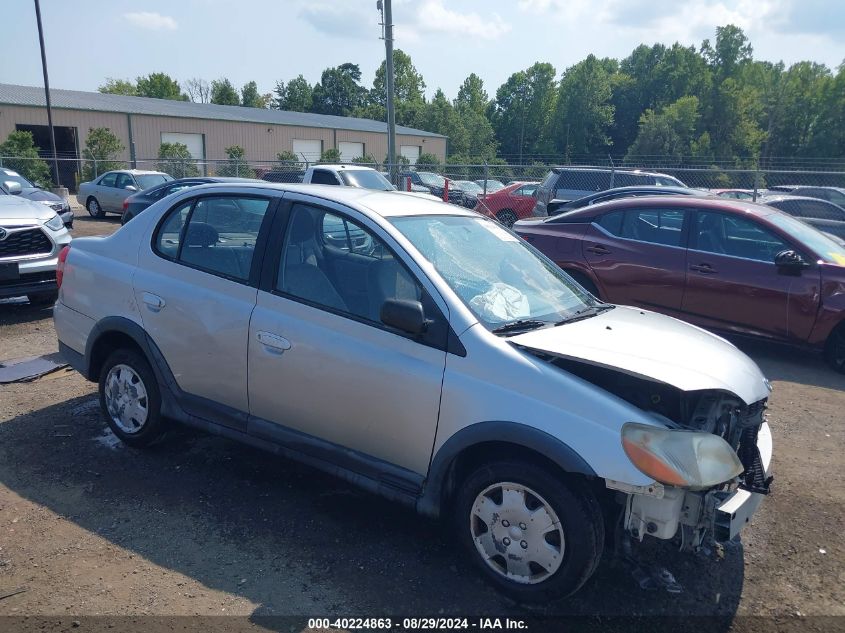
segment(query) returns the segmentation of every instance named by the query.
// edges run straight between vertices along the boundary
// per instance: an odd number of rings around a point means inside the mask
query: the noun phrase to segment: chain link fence
[[[756,198],[767,192],[788,192],[791,188],[800,186],[845,187],[845,162],[824,162],[807,159],[796,160],[790,168],[781,167],[683,166],[672,165],[670,159],[658,157],[643,157],[642,163],[618,165],[611,159],[581,164],[568,164],[561,169],[570,185],[564,188],[573,197],[593,193],[615,187],[648,185],[681,186],[710,190],[736,190],[736,197]],[[133,161],[115,160],[88,160],[61,156],[58,160],[61,184],[74,193],[80,182],[91,180],[110,170],[125,169],[163,171],[175,178],[213,176],[262,179],[270,182],[289,183],[301,182],[307,168],[321,164],[308,161],[258,161],[243,159],[210,159],[206,160],[146,158]],[[489,193],[513,182],[542,182],[555,164],[536,162],[529,164],[447,164],[361,164],[380,171],[400,189],[428,190],[445,197],[444,189],[464,191],[472,197]],[[26,177],[28,161],[41,160],[16,157],[0,156],[0,167],[12,168]]]

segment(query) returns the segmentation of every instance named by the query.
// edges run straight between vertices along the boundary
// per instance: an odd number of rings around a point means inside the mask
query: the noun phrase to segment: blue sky
[[[551,62],[559,73],[591,52],[599,56],[624,57],[639,43],[671,42],[699,45],[704,37],[713,37],[716,25],[735,23],[744,29],[751,40],[756,58],[789,63],[809,59],[835,67],[845,60],[845,3],[838,0],[393,0],[397,47],[409,53],[426,82],[429,96],[439,87],[453,98],[462,80],[473,71],[481,76],[491,97],[510,74],[540,60]],[[257,81],[261,92],[270,92],[277,79],[287,80],[301,73],[313,84],[324,68],[349,61],[360,64],[368,88],[384,52],[375,0],[97,0],[41,0],[52,87],[94,91],[107,77],[130,78],[156,71],[164,71],[179,79],[228,77],[238,88],[251,79]],[[36,85],[42,84],[33,1],[5,0],[3,12],[5,32],[0,42],[0,56],[4,61],[0,82]]]

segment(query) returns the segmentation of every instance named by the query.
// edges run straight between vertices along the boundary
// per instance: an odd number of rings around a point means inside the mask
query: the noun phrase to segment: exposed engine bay
[[[767,476],[758,445],[758,436],[762,428],[770,441],[768,426],[764,426],[765,399],[748,405],[735,395],[719,390],[709,390],[686,392],[674,386],[607,367],[523,347],[525,351],[565,371],[591,383],[647,412],[654,414],[668,427],[712,433],[721,437],[735,450],[744,470],[736,479],[706,491],[692,491],[658,484],[655,490],[636,490],[616,482],[607,482],[607,487],[618,491],[617,499],[624,507],[619,526],[626,535],[640,541],[647,535],[666,540],[675,539],[683,551],[723,551],[722,543],[731,540],[750,517],[763,495],[768,494],[772,478]],[[744,503],[738,511],[733,510],[738,498],[746,499],[751,495],[753,503]]]
[[[724,438],[735,450],[745,469],[740,478],[740,486],[752,492],[767,494],[770,482],[766,478],[757,446],[757,434],[762,423],[766,404],[764,400],[748,405],[732,394],[716,390],[685,392],[673,386],[628,374],[615,369],[551,355],[528,349],[530,353],[615,395],[643,410],[658,414],[668,426],[712,433]]]

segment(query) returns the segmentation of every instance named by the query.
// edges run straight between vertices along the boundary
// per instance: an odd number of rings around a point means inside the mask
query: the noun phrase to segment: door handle
[[[161,297],[157,295],[147,292],[142,292],[142,298],[143,302],[153,311],[158,311],[162,309],[166,304],[165,300]]]
[[[269,350],[280,354],[292,348],[291,347],[291,342],[280,336],[264,331],[259,331],[256,336],[257,340]]]
[[[698,272],[704,274],[715,274],[718,272],[710,266],[712,265],[705,263],[697,265],[690,265],[690,270]]]
[[[610,250],[600,245],[596,244],[588,247],[584,250],[597,254],[602,255],[606,255],[611,253]]]

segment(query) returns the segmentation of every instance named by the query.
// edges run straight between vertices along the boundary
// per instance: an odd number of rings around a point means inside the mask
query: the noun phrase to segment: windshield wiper
[[[520,319],[518,320],[507,323],[492,330],[493,334],[500,334],[524,330],[532,330],[549,325],[549,323],[545,321],[526,319]]]
[[[590,318],[604,311],[614,308],[615,306],[611,304],[602,304],[600,305],[592,306],[578,310],[568,317],[557,322],[553,325],[558,326]]]

